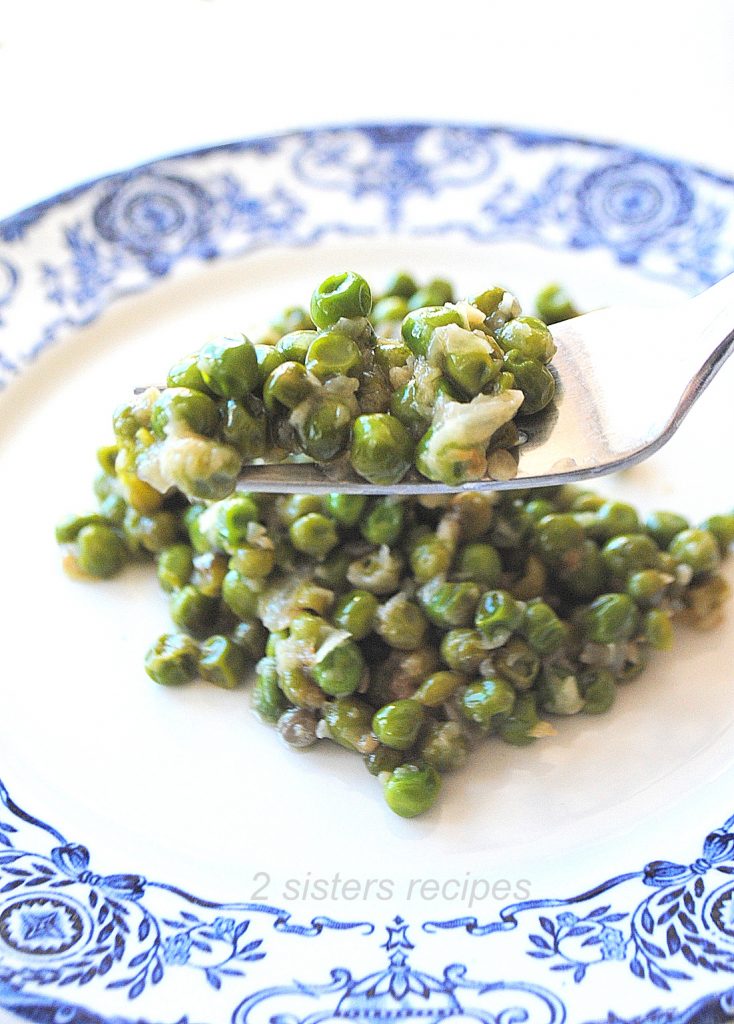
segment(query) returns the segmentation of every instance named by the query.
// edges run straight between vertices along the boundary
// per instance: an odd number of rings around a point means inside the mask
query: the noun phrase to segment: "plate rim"
[[[424,121],[371,121],[315,126],[311,128],[291,129],[181,151],[159,156],[124,169],[97,176],[24,208],[0,221],[0,238],[18,227],[22,228],[36,222],[52,210],[82,196],[96,186],[117,181],[123,181],[172,161],[201,159],[214,154],[233,154],[257,149],[273,143],[280,145],[291,140],[302,140],[329,133],[365,132],[370,133],[385,131],[392,133],[431,130],[480,130],[493,137],[505,137],[532,145],[547,146],[571,145],[602,151],[618,153],[632,160],[648,160],[673,169],[682,168],[734,191],[734,178],[678,158],[667,157],[655,152],[608,140],[597,140],[592,137],[558,134],[542,130],[479,122],[465,122],[450,120],[440,121],[428,119]],[[475,918],[464,917],[438,923],[426,921],[419,927],[427,932],[426,925],[433,924],[437,929],[462,931],[476,938],[513,931],[517,932],[522,914],[541,909],[548,910],[581,905],[634,880],[647,888],[644,898],[629,913],[638,915],[641,942],[656,946],[646,935],[653,936],[660,924],[654,921],[648,931],[645,910],[653,899],[666,897],[677,888],[690,886],[691,899],[696,906],[709,895],[704,889],[698,894],[699,882],[711,868],[730,867],[734,874],[734,814],[721,827],[712,831],[702,842],[702,857],[689,865],[681,865],[666,861],[653,862],[634,872],[608,879],[584,893],[562,899],[531,900],[505,908],[498,915],[498,920],[483,925]],[[115,899],[129,905],[131,911],[145,909],[142,899],[147,887],[175,892],[186,902],[200,906],[243,909],[240,904],[213,904],[164,883],[148,882],[140,876],[132,874],[101,877],[92,873],[89,867],[89,854],[84,847],[67,843],[62,834],[52,826],[17,807],[0,781],[0,802],[10,814],[19,835],[24,835],[24,828],[38,829],[57,843],[44,853],[34,849],[20,853],[45,864],[52,877],[75,887],[73,891],[85,892],[88,904],[94,897],[98,902],[93,905],[95,910],[101,900]],[[557,966],[574,973],[573,980],[577,984],[582,981],[586,972],[578,960],[575,965],[556,948],[566,939],[560,938],[559,928],[596,927],[601,924],[600,939],[609,955],[602,959],[619,959],[619,939],[611,933],[620,931],[612,926],[618,922],[602,920],[606,915],[597,915],[597,919],[583,918],[586,924],[578,924],[582,920],[577,914],[575,924],[559,924],[560,916],[552,921],[550,913],[542,916],[551,926],[550,930],[539,917],[541,933],[533,933],[541,943],[536,942],[528,937],[538,956],[548,954],[547,958],[560,957]],[[648,955],[646,960],[641,952],[638,964],[641,974],[632,969],[633,974],[650,982],[647,988],[657,1001],[667,986],[660,982],[673,975],[661,974],[655,966],[659,957],[639,943],[637,948]],[[391,949],[399,951],[406,959],[401,963],[389,961],[393,967],[405,968],[407,961],[407,950],[418,946],[414,936],[418,929],[417,922],[412,933],[413,943],[408,945],[405,930],[408,926],[401,920],[388,925],[388,943],[395,942]],[[316,928],[317,932],[363,926],[366,922],[338,922],[330,920],[298,926],[300,938],[307,937],[308,930]],[[2,828],[0,819],[0,872],[15,860],[2,860],[9,856],[8,848],[13,849],[15,833]],[[438,986],[430,990],[446,996],[449,992],[456,993],[461,986],[456,975],[449,986],[445,975],[443,981],[432,977],[431,982]],[[0,1006],[10,1007],[20,1012],[12,1002],[16,997],[18,989],[9,990],[0,973]],[[3,951],[7,952],[9,931],[2,932],[3,920],[7,923],[10,917],[1,918],[8,908],[7,900],[0,909],[0,964]],[[362,993],[363,998],[354,1002],[354,1017],[369,1016],[370,1000]],[[59,921],[74,921],[73,900],[66,904],[67,918],[62,912],[63,900],[57,897]],[[143,914],[143,920],[148,920],[148,931],[139,926],[137,943],[144,945],[151,934],[152,924]],[[546,1001],[551,1010],[550,1021],[562,1021],[561,1010],[566,1011],[560,1003],[552,1005]],[[706,1008],[713,1006],[712,1000],[717,1000],[723,1009],[727,991],[707,998]],[[255,996],[265,997],[261,991],[251,996],[247,1005],[255,1006]],[[553,950],[540,944],[551,940],[544,936],[553,937]],[[18,899],[14,895],[9,901],[11,908],[19,906]],[[74,988],[86,984],[81,973]],[[700,1007],[702,1000],[689,1004],[687,1015],[693,1006]],[[503,983],[506,992],[512,995],[512,985]],[[375,935],[377,926],[368,921],[371,933]],[[173,959],[166,962],[182,964],[186,961]],[[275,908],[275,912],[288,917],[287,912]],[[154,968],[151,968],[151,985],[156,983],[153,978]],[[0,892],[16,892],[16,889],[7,890],[7,885]],[[600,1015],[608,1010],[605,1004],[600,1010]],[[65,924],[59,922],[58,929],[63,931]],[[131,982],[129,991],[134,990],[136,982]],[[348,991],[354,997],[353,985]],[[219,925],[226,932],[229,926]],[[101,1016],[99,1020],[113,1020]],[[143,994],[144,985],[137,994]],[[686,1015],[681,1011],[680,1020]],[[541,987],[536,985],[537,995]],[[165,970],[161,967],[161,978]],[[161,948],[165,945],[161,939]],[[734,954],[731,962],[734,966]],[[100,927],[105,927],[104,920]]]

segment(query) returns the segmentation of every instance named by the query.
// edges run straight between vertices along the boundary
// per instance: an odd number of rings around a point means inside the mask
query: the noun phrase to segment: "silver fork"
[[[553,361],[557,387],[554,402],[539,414],[520,421],[521,442],[515,450],[518,462],[516,476],[507,480],[483,479],[455,487],[429,481],[413,470],[395,485],[374,485],[354,474],[344,461],[322,467],[305,461],[246,465],[238,478],[238,489],[259,492],[305,493],[416,494],[427,495],[472,490],[499,490],[569,483],[615,472],[646,459],[669,440],[734,348],[734,273],[697,296],[664,307],[619,306],[598,310],[555,325],[551,328],[558,350]]]
[[[341,463],[337,475],[312,464],[287,463],[245,466],[237,487],[259,492],[399,494],[435,494],[463,490],[494,490],[568,483],[613,472],[646,459],[668,441],[734,348],[734,273],[696,297],[663,307],[619,306],[593,312],[551,327],[558,349],[553,362],[557,377],[557,395],[551,407],[521,423],[522,442],[516,450],[518,462],[517,476],[508,480],[479,480],[456,488],[432,482],[414,473],[392,486],[375,486],[351,473],[347,475]]]

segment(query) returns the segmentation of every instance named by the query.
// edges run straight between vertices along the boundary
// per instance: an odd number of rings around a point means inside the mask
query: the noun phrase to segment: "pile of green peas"
[[[97,511],[65,519],[56,530],[71,575],[111,578],[131,562],[153,560],[175,629],[156,640],[145,656],[146,673],[159,685],[180,686],[198,678],[226,689],[250,686],[251,704],[261,720],[273,724],[290,748],[303,749],[331,741],[361,756],[368,771],[380,779],[387,805],[400,816],[412,817],[428,810],[438,798],[443,774],[462,768],[476,746],[490,738],[522,747],[551,734],[557,716],[603,713],[612,706],[618,689],[641,673],[654,651],[672,646],[674,619],[705,629],[719,622],[728,588],[719,568],[734,539],[734,513],[715,515],[695,526],[677,513],[662,511],[643,517],[631,506],[573,486],[495,493],[465,492],[435,498],[249,494],[242,492],[194,497],[176,486],[160,491],[138,475],[133,450],[141,429],[155,433],[156,403],[147,426],[131,427],[130,412],[115,414],[116,443],[98,450]],[[382,327],[404,323],[404,302],[425,306],[446,293],[445,282],[432,282],[416,294],[412,280],[399,274],[371,314]],[[563,289],[550,285],[538,299],[538,311],[549,319],[575,312]],[[273,336],[288,337],[304,313],[291,309],[272,327]],[[201,428],[210,406],[188,402],[185,413]]]
[[[171,367],[164,390],[152,389],[116,411],[114,418],[119,478],[134,490],[175,488],[193,500],[217,500],[232,492],[243,465],[258,461],[281,462],[295,457],[322,464],[341,461],[340,469],[379,485],[395,484],[410,474],[455,486],[488,476],[508,478],[517,472],[512,452],[520,437],[514,419],[540,413],[553,399],[556,382],[548,366],[556,350],[548,326],[537,316],[523,316],[517,299],[502,287],[492,287],[466,301],[455,302],[451,283],[435,278],[421,288],[407,273],[396,274],[374,304],[369,283],[357,273],[343,272],[328,277],[313,292],[309,309],[290,307],[254,345],[246,336],[216,340]],[[552,315],[569,311],[557,293],[546,289],[540,305]]]

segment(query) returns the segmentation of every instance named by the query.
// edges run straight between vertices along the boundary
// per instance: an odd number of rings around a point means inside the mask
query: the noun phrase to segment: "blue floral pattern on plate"
[[[55,828],[20,809],[0,783],[0,1005],[32,1020],[98,1021],[127,1019],[121,1005],[146,1005],[146,996],[162,992],[171,1022],[186,1011],[178,971],[197,972],[212,991],[210,1020],[229,1019],[241,1024],[303,1024],[328,1020],[378,1020],[474,1018],[485,1024],[527,1020],[555,1024],[574,1018],[574,995],[593,973],[602,992],[614,992],[623,972],[646,992],[674,993],[678,1000],[663,1018],[667,1023],[727,1020],[734,1012],[734,988],[722,984],[734,971],[734,816],[704,839],[701,858],[688,865],[662,860],[602,882],[587,892],[570,897],[529,900],[504,908],[496,918],[480,922],[475,916],[436,921],[334,919],[323,915],[300,921],[288,911],[262,903],[219,904],[134,874],[99,875],[92,871],[87,848],[67,842]],[[452,960],[438,974],[420,968],[421,955],[448,948],[440,936],[459,931],[472,939],[464,948],[472,965]],[[292,977],[300,942],[321,942],[322,977]],[[336,961],[335,946],[322,940],[334,931],[359,935],[354,963]],[[496,957],[499,941],[513,935],[515,955]],[[689,985],[700,991],[702,980],[711,996],[690,1002],[685,995]],[[97,1006],[115,1006],[114,1016],[95,1013]],[[651,1013],[636,1016],[635,1021],[659,1020]],[[574,988],[558,985],[562,975]]]
[[[604,997],[596,1019],[664,1022],[723,1021],[734,1017],[734,990],[725,983],[734,971],[734,815],[703,839],[700,858],[689,865],[663,860],[628,870],[578,895],[525,900],[486,920],[466,916],[445,920],[295,918],[290,911],[256,902],[218,904],[135,874],[96,875],[89,850],[17,806],[0,784],[0,1006],[31,1021],[77,1022],[198,1020],[185,978],[198,977],[206,995],[206,1021],[232,1020],[238,1024],[303,1024],[307,1021],[469,1017],[490,1024],[577,1021],[590,984]],[[616,146],[505,129],[456,125],[390,125],[319,129],[191,152],[80,186],[0,223],[0,387],[20,372],[48,345],[99,316],[116,298],[146,289],[180,268],[278,245],[301,246],[334,236],[462,236],[471,240],[519,239],[555,248],[605,251],[621,264],[695,291],[734,269],[734,182],[706,171]],[[614,1015],[614,993],[624,987],[638,1008],[634,1018]],[[298,951],[307,942],[320,969],[298,976]],[[463,961],[446,962],[447,934]],[[347,944],[327,941],[336,933],[352,937]]]

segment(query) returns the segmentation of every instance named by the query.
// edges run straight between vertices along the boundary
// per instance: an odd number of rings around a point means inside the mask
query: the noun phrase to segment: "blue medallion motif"
[[[141,172],[122,180],[111,181],[106,196],[96,205],[93,216],[95,230],[106,240],[141,258],[152,275],[162,276],[184,255],[193,254],[205,259],[216,254],[210,249],[208,238],[211,225],[212,200],[203,188],[189,179],[157,173]]]

